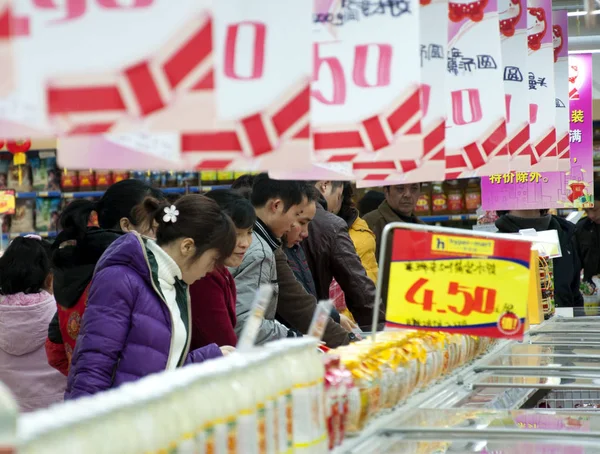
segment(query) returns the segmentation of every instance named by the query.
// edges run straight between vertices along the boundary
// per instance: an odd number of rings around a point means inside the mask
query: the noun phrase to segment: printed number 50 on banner
[[[388,327],[446,331],[483,336],[521,339],[524,333],[529,287],[529,274],[530,244],[520,241],[440,234],[420,231],[396,230],[394,234],[392,257],[390,268],[386,318]]]

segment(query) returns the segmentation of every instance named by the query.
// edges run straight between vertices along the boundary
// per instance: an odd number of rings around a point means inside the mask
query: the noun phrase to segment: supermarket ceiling
[[[594,50],[600,53],[600,0],[553,0],[553,9],[558,10],[567,10],[569,17],[569,51],[589,51]]]

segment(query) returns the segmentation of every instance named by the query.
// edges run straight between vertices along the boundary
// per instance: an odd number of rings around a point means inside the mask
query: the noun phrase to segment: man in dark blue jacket
[[[554,268],[555,303],[557,307],[583,307],[583,298],[580,291],[580,280],[581,264],[574,241],[575,225],[559,217],[548,214],[546,210],[515,210],[506,212],[498,212],[500,216],[495,224],[501,233],[516,233],[524,229],[534,229],[538,231],[557,230],[561,249],[562,257],[553,260]]]

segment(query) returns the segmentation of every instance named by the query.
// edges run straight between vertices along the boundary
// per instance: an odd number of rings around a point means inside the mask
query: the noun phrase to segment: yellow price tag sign
[[[530,280],[530,243],[522,241],[499,238],[453,235],[442,235],[426,231],[398,229],[393,232],[393,237],[387,294],[386,325],[392,327],[446,331],[492,337],[522,338],[526,322]]]
[[[16,206],[15,190],[0,190],[0,215],[11,215],[15,214]]]

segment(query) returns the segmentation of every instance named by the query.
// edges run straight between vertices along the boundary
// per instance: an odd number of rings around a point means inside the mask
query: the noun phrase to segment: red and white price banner
[[[315,2],[313,41],[312,116],[311,121],[316,159],[322,162],[354,162],[356,171],[358,163],[386,162],[404,159],[419,159],[423,153],[421,127],[422,112],[420,94],[419,9],[417,0],[402,0],[383,2],[364,2],[353,0],[342,0],[331,2]]]
[[[358,187],[365,187],[381,185],[444,180],[445,164],[444,152],[446,107],[445,96],[446,52],[448,37],[448,0],[421,0],[419,9],[420,37],[421,97],[422,114],[421,125],[423,144],[422,156],[417,159],[406,159],[404,155],[402,159],[369,163],[355,163],[354,168]]]
[[[554,61],[553,54],[552,0],[528,0],[527,4],[528,50],[528,75],[530,110],[530,134],[533,151],[530,170],[537,171],[558,171],[558,154],[556,144],[556,134],[555,123],[556,117],[555,106]]]
[[[15,2],[13,21],[27,21],[27,32],[13,42],[19,76],[18,85],[0,104],[0,130],[5,137],[60,135],[60,162],[68,167],[116,166],[104,158],[120,156],[119,166],[155,168],[270,168],[287,165],[309,165],[310,147],[308,136],[311,10],[310,3],[285,0],[240,1],[182,0],[175,3],[168,0],[90,0],[72,1],[32,0],[28,2]],[[282,21],[281,17],[294,17],[291,22]],[[90,152],[80,157],[82,146]]]
[[[569,81],[568,42],[568,20],[567,11],[552,11],[553,23],[552,31],[553,41],[554,72],[555,88],[555,112],[556,142],[558,158],[558,171],[570,171],[571,166],[570,155],[570,136]]]
[[[498,32],[499,22],[497,0],[451,0],[449,4],[449,34],[447,76],[448,90],[447,94],[446,149],[446,179],[463,178],[506,172],[509,168],[509,158],[506,143],[506,112],[503,88],[500,37]]]
[[[499,0],[499,13],[500,25],[499,30],[501,42],[507,125],[508,149],[510,156],[510,171],[522,171],[529,170],[533,151],[530,144],[529,105],[527,59],[527,9],[526,0]]]

